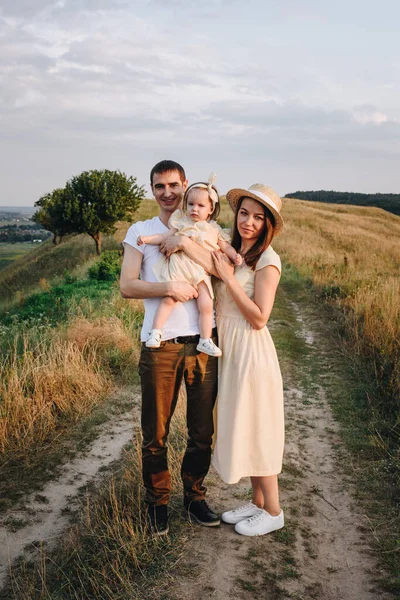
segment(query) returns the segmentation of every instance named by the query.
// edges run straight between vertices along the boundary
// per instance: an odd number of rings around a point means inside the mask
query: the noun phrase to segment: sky
[[[206,179],[211,171],[217,172],[216,184],[221,194],[233,187],[247,187],[256,182],[266,184],[282,195],[298,190],[326,190],[400,193],[400,45],[399,41],[400,1],[340,0],[333,2],[314,0],[0,0],[0,206],[30,206],[44,194],[64,185],[69,178],[89,169],[117,169],[134,176],[150,195],[149,171],[156,162],[169,158],[183,164],[190,182]]]

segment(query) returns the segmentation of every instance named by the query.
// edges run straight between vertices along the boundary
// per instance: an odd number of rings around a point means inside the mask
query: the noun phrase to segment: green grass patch
[[[285,363],[285,366],[290,372],[292,364],[297,365],[308,352],[308,348],[304,338],[301,334],[300,325],[293,310],[288,301],[288,295],[282,284],[278,289],[273,310],[268,326],[278,354],[279,360]]]
[[[27,322],[38,324],[40,322],[53,326],[74,316],[74,307],[79,306],[83,300],[90,301],[96,305],[99,305],[111,297],[113,284],[108,281],[83,280],[70,283],[66,283],[54,286],[47,291],[40,293],[36,293],[21,302],[21,304],[1,313],[0,314],[0,323],[6,326]]]

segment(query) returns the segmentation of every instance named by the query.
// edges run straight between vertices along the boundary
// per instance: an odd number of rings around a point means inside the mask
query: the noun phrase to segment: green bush
[[[121,257],[118,251],[114,250],[115,251],[107,251],[102,254],[100,259],[88,270],[88,275],[90,279],[102,281],[113,281],[119,277],[121,268]]]
[[[71,275],[71,274],[66,268],[64,271],[64,283],[67,284],[73,284],[77,282],[78,280],[77,276]]]

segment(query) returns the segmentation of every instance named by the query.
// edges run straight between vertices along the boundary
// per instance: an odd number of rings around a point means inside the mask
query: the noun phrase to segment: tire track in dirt
[[[80,504],[79,492],[100,476],[100,472],[120,457],[123,447],[132,440],[134,428],[138,421],[138,409],[115,413],[103,424],[99,427],[97,437],[88,449],[80,456],[66,463],[62,468],[61,476],[45,485],[41,491],[27,496],[17,506],[3,514],[0,520],[0,587],[4,584],[13,562],[18,558],[23,557],[29,559],[37,555],[37,549],[44,545],[49,549],[56,543],[62,533],[71,522],[71,516]],[[134,397],[138,404],[140,398],[139,392],[135,389],[128,388],[118,392],[119,396]]]

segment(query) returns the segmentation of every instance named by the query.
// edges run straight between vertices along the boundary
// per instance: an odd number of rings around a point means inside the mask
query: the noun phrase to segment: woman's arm
[[[168,232],[164,234],[159,234],[149,235],[145,236],[141,235],[137,238],[137,245],[139,246],[145,244],[155,245],[159,245],[165,240],[176,233],[177,229],[171,227]]]
[[[233,267],[225,262],[219,253],[213,253],[213,257],[216,269],[229,290],[233,299],[246,320],[251,324],[253,328],[258,330],[263,328],[268,321],[274,302],[276,291],[280,278],[280,274],[277,268],[271,265],[258,270],[255,275],[255,284],[254,301],[249,298],[239,284],[234,275]]]
[[[206,249],[196,242],[187,236],[174,236],[166,239],[160,246],[160,251],[168,257],[173,253],[179,251],[183,251],[192,260],[204,268],[205,271],[220,278],[214,264],[211,252]]]

